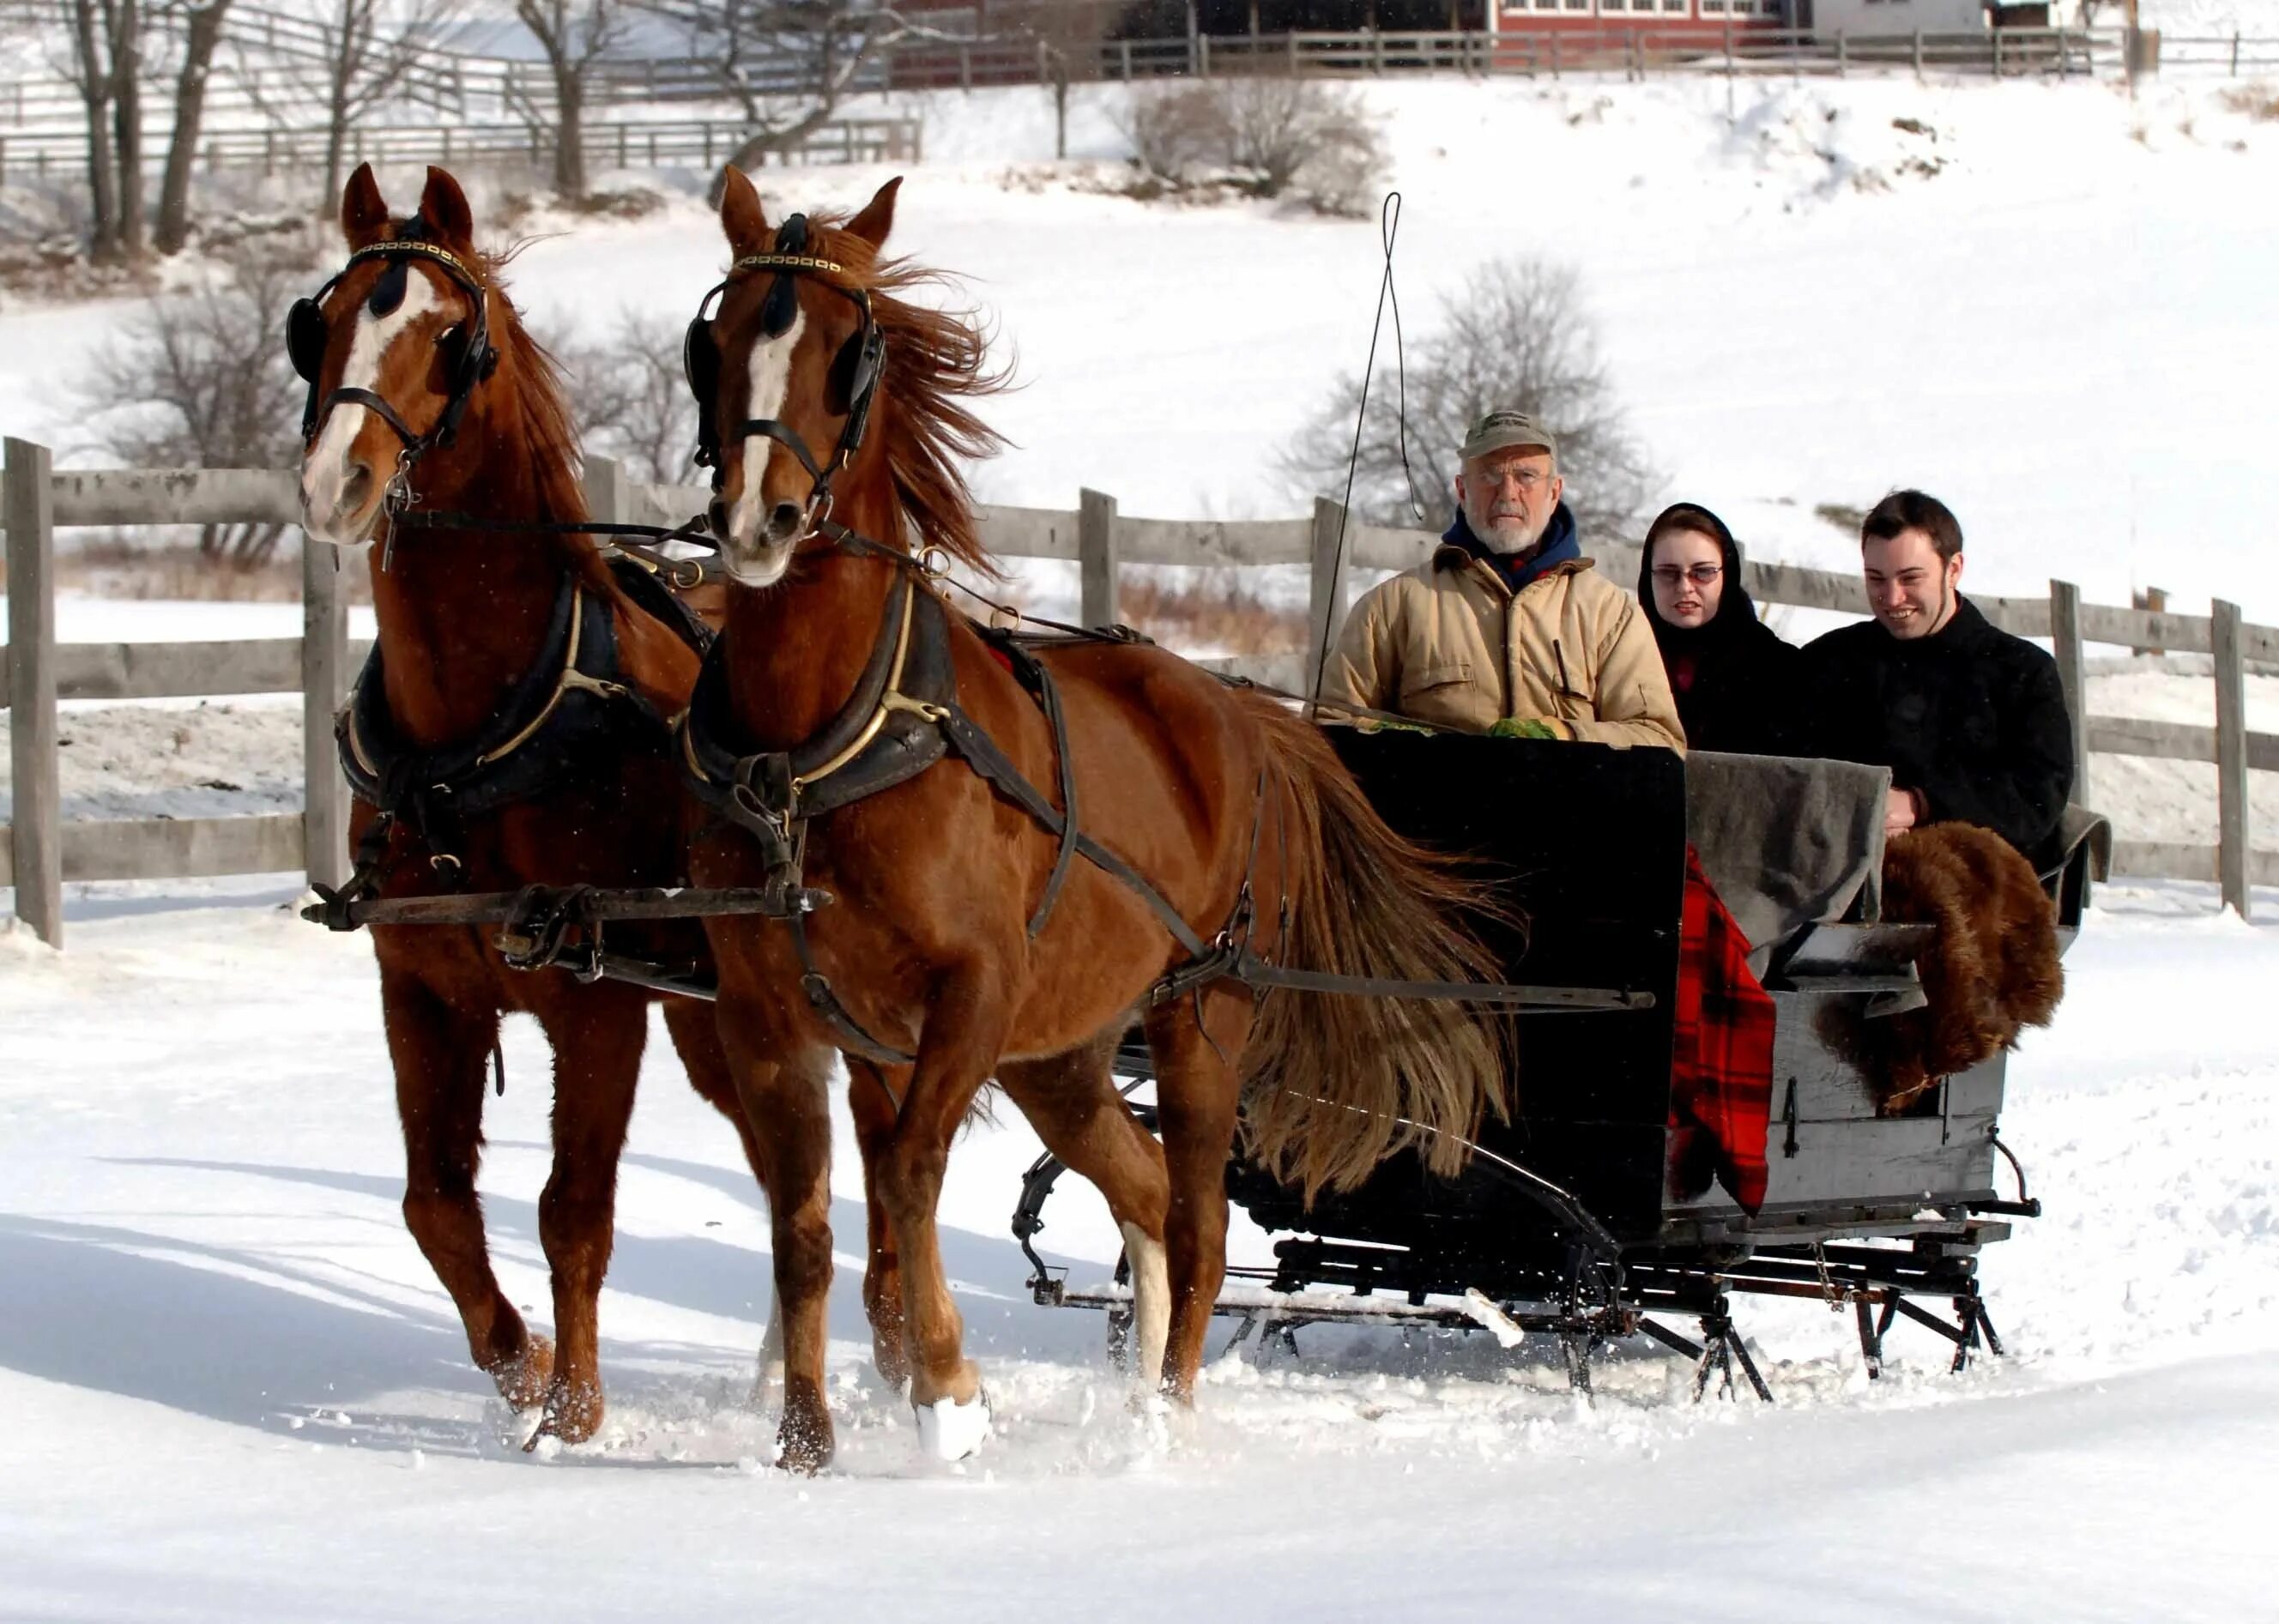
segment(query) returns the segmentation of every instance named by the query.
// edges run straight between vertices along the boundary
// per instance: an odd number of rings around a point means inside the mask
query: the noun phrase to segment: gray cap
[[[1461,458],[1468,463],[1493,452],[1516,447],[1539,447],[1557,463],[1557,442],[1554,434],[1535,417],[1517,410],[1500,410],[1488,412],[1472,424],[1461,449]]]

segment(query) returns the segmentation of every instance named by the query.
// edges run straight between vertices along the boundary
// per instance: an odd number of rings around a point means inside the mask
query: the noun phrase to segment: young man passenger
[[[2039,869],[2055,861],[2057,829],[2071,790],[2074,768],[2069,720],[2055,663],[2048,654],[1992,626],[1958,589],[1964,568],[1962,532],[1945,505],[1917,490],[1886,495],[1862,525],[1862,570],[1873,620],[1826,633],[1805,650],[1800,690],[1815,709],[1809,732],[1815,755],[1891,768],[1894,778],[1884,817],[1887,835],[1945,820],[1977,824],[2000,834]]]

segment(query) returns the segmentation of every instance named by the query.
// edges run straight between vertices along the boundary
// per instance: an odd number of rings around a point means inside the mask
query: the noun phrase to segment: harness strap
[[[942,706],[937,721],[953,747],[978,775],[1053,833],[1066,837],[1072,829],[1075,852],[1134,892],[1151,908],[1171,934],[1191,955],[1204,954],[1207,944],[1154,885],[1131,864],[1084,833],[1037,789],[994,741],[957,705]]]

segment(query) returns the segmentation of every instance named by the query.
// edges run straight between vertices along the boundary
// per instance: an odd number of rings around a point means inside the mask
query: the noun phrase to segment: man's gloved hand
[[[1355,724],[1360,731],[1366,733],[1374,733],[1390,731],[1429,734],[1437,730],[1421,724],[1370,717],[1358,720]]]
[[[1559,739],[1564,737],[1549,721],[1532,717],[1507,717],[1500,719],[1490,727],[1488,732],[1491,737],[1541,739]]]

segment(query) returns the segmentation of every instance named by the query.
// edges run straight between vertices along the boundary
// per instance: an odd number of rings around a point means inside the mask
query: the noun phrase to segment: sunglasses
[[[1723,573],[1723,566],[1715,563],[1700,563],[1684,569],[1675,566],[1656,566],[1650,571],[1654,580],[1666,587],[1674,587],[1682,580],[1689,580],[1697,586],[1706,586],[1716,581]]]

